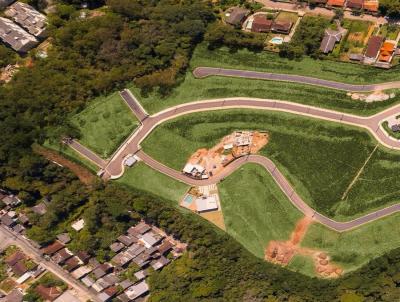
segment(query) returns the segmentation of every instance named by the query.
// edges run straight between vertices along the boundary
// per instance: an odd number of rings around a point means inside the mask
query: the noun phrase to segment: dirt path
[[[90,171],[75,163],[67,159],[58,153],[40,146],[36,145],[33,149],[36,153],[43,156],[49,160],[69,169],[85,184],[88,185],[92,184],[96,178]]]

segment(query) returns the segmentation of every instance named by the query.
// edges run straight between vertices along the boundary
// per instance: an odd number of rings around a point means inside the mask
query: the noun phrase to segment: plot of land
[[[260,153],[272,159],[303,199],[319,212],[338,220],[346,220],[357,217],[372,210],[398,202],[398,195],[400,191],[400,180],[398,176],[400,165],[400,154],[380,147],[375,152],[344,199],[341,198],[376,145],[376,141],[365,131],[358,128],[282,113],[247,110],[230,110],[225,111],[198,113],[181,117],[159,126],[142,144],[143,150],[161,162],[177,170],[182,169],[188,157],[197,149],[212,147],[223,136],[237,130],[251,129],[268,131],[270,138],[268,144]]]
[[[345,41],[344,42],[344,48],[345,52],[352,53],[356,53],[361,54],[368,41],[369,36],[371,35],[374,27],[373,23],[365,21],[344,19],[343,27],[349,30]]]
[[[79,141],[84,145],[91,149],[104,158],[107,158],[134,129],[138,124],[138,122],[128,107],[121,98],[117,92],[107,97],[98,98],[92,101],[90,105],[81,112],[72,117],[71,122],[80,129],[82,136]]]
[[[127,169],[123,177],[117,180],[117,182],[131,188],[137,189],[148,192],[154,195],[162,197],[173,202],[173,204],[177,206],[179,201],[187,190],[190,187],[154,170],[144,164],[140,162],[133,167]]]

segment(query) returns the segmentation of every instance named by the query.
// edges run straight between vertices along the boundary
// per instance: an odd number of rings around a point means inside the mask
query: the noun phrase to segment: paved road
[[[91,300],[94,301],[99,301],[96,294],[91,292],[81,284],[70,276],[68,273],[62,270],[59,266],[52,262],[44,259],[39,253],[36,248],[32,246],[30,242],[19,234],[16,234],[8,229],[4,225],[0,225],[0,239],[2,242],[1,246],[4,246],[3,242],[6,237],[7,243],[18,246],[20,248],[36,262],[40,264],[46,269],[62,280],[75,290],[80,298],[81,298],[85,301]]]
[[[151,132],[156,126],[166,121],[187,113],[234,108],[255,108],[265,110],[288,112],[320,119],[328,120],[362,127],[368,130],[384,145],[390,148],[400,150],[400,142],[388,138],[379,126],[383,119],[400,112],[400,105],[394,106],[373,116],[363,117],[315,107],[288,102],[264,99],[242,98],[230,98],[189,103],[170,108],[147,118],[143,121],[141,126],[119,150],[108,163],[105,169],[104,179],[115,179],[122,176],[124,172],[123,159],[129,154],[136,154],[148,165],[164,174],[191,185],[209,184],[218,182],[247,161],[257,163],[263,166],[270,172],[274,179],[295,206],[307,216],[313,216],[315,220],[339,232],[345,231],[387,215],[400,211],[400,204],[377,211],[355,220],[343,223],[334,221],[316,212],[301,199],[275,165],[267,158],[254,155],[234,161],[224,173],[208,180],[194,180],[156,161],[141,150],[140,144]]]
[[[133,94],[128,89],[124,89],[124,90],[120,92],[120,95],[138,119],[141,122],[149,116]]]
[[[75,140],[70,141],[66,144],[68,145],[82,156],[90,161],[96,165],[100,168],[104,168],[106,166],[107,162],[92,151]]]
[[[311,85],[319,86],[334,89],[355,92],[370,92],[372,91],[389,89],[400,88],[400,81],[375,84],[358,85],[326,80],[310,77],[297,75],[262,72],[222,68],[204,67],[197,67],[193,72],[194,76],[198,78],[202,78],[210,76],[217,76],[238,77],[252,79],[256,79],[277,81],[292,82]]]

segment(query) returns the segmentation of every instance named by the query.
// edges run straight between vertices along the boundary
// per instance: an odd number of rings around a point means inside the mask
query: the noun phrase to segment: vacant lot
[[[326,60],[316,60],[306,57],[299,61],[281,58],[276,54],[265,52],[254,53],[247,50],[241,50],[233,52],[226,48],[222,48],[212,51],[207,49],[206,44],[201,44],[196,49],[191,64],[192,67],[203,66],[233,68],[263,71],[281,73],[296,74],[315,77],[342,82],[354,83],[358,84],[367,83],[376,83],[388,81],[393,81],[400,80],[400,73],[398,67],[387,70],[383,70],[372,67],[361,65],[337,62]]]
[[[243,109],[191,114],[176,119],[159,126],[142,144],[144,151],[163,163],[178,170],[182,169],[186,161],[195,150],[202,147],[208,148],[214,145],[224,136],[237,129],[267,130],[270,135],[270,142],[261,152],[275,162],[305,201],[317,210],[338,220],[348,220],[377,208],[397,202],[400,191],[400,180],[398,176],[400,157],[399,152],[391,152],[384,148],[379,147],[343,201],[342,196],[376,145],[376,141],[365,131],[361,129],[294,115],[272,112],[263,112]]]
[[[102,97],[95,99],[82,111],[72,117],[71,122],[80,129],[82,137],[81,136],[80,142],[91,149],[104,158],[108,158],[119,145],[133,130],[138,124],[137,120],[128,107],[121,98],[117,92],[107,97]]]
[[[235,172],[223,181],[219,186],[223,214],[227,232],[244,245],[247,249],[260,258],[264,258],[264,250],[270,240],[288,240],[292,231],[293,231],[296,223],[303,215],[294,207],[276,184],[268,172],[262,167],[255,164],[248,164]]]
[[[351,53],[357,53],[361,54],[368,41],[369,33],[372,31],[373,23],[365,21],[344,19],[343,27],[347,29],[348,31],[346,38],[344,42],[344,51]]]
[[[188,190],[188,186],[169,177],[156,171],[144,164],[140,162],[131,168],[127,168],[123,177],[117,180],[117,182],[131,188],[137,189],[148,192],[154,195],[162,197],[167,200],[172,201],[174,205],[178,205],[178,201],[183,197],[184,193]]]
[[[302,246],[321,249],[327,251],[333,258],[333,260],[342,266],[347,270],[353,270],[360,267],[365,264],[370,260],[379,256],[391,250],[400,246],[400,235],[398,231],[400,227],[400,214],[393,215],[363,226],[351,231],[343,233],[338,233],[327,228],[319,224],[315,224],[310,227],[302,243]]]
[[[382,110],[396,103],[400,100],[400,93],[396,93],[395,98],[382,102],[364,103],[366,102],[353,100],[347,96],[345,92],[331,89],[327,89],[319,87],[285,82],[279,82],[223,77],[210,77],[203,79],[195,79],[189,72],[180,85],[174,89],[167,97],[163,97],[154,92],[146,96],[142,96],[137,88],[131,88],[149,113],[155,113],[162,110],[176,105],[193,101],[227,97],[247,97],[266,98],[289,101],[362,115],[369,115]]]

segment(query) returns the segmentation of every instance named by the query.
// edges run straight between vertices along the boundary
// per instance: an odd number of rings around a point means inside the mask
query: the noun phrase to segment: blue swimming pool
[[[184,206],[190,206],[192,203],[194,199],[192,195],[186,195],[183,200]]]

